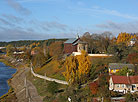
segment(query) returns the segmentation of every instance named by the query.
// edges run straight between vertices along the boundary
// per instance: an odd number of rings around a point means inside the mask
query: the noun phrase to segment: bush
[[[49,93],[53,94],[58,91],[59,86],[60,85],[55,82],[51,82],[49,83],[48,84],[47,89]]]

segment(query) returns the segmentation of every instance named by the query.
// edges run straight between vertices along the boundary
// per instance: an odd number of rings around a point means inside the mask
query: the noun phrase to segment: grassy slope
[[[57,60],[53,60],[41,68],[36,68],[34,71],[39,74],[44,75],[45,75],[45,72],[47,76],[53,78],[60,79],[61,80],[65,80],[64,76],[63,76],[62,72],[66,71],[65,70],[60,64]]]
[[[36,88],[39,95],[43,98],[43,102],[52,102],[49,100],[51,100],[55,99],[57,94],[54,94],[54,95],[48,92],[48,91],[47,87],[50,82],[39,78],[35,77],[30,73],[32,72],[28,73],[27,79],[29,79],[33,84],[33,86],[34,84]],[[61,89],[65,90],[67,86],[65,85],[59,84],[59,91]],[[49,99],[45,98],[48,97],[49,97]]]

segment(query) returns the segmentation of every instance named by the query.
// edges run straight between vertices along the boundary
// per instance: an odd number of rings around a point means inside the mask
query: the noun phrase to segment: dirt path
[[[39,96],[35,87],[30,81],[26,79],[26,74],[29,72],[30,68],[18,68],[17,70],[17,74],[13,77],[11,81],[11,85],[15,90],[16,95],[18,102],[42,102],[42,100],[40,96]]]

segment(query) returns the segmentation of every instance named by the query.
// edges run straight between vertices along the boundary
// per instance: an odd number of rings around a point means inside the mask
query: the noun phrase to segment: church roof
[[[77,41],[72,45],[75,45],[79,43],[80,44],[86,44],[87,42],[79,40]]]
[[[69,38],[68,40],[63,43],[73,43],[77,40],[79,39],[76,38]]]

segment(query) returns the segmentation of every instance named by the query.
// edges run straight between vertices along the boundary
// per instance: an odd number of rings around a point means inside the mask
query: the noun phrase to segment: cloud
[[[62,38],[73,37],[73,32],[71,32],[68,26],[60,23],[58,22],[48,22],[44,21],[46,22],[38,21],[32,21],[28,22],[29,26],[25,27],[21,25],[17,25],[13,27],[12,26],[10,27],[5,27],[5,25],[0,25],[0,41],[6,41],[23,40],[37,40],[41,39],[40,40],[52,38]],[[67,30],[66,32],[64,31]]]
[[[67,0],[19,0],[17,1],[22,3],[33,2],[37,2],[35,3],[40,2],[63,2]]]
[[[2,18],[3,17],[9,21],[16,23],[20,23],[24,21],[23,18],[18,17],[16,16],[4,14],[2,14]]]
[[[35,26],[37,26],[37,28],[38,28],[45,31],[52,31],[56,30],[65,31],[68,29],[68,26],[65,24],[60,23],[56,21],[41,21],[35,20],[31,20],[29,23]]]
[[[15,25],[2,18],[0,18],[0,23],[3,23],[1,24],[8,26],[6,25],[10,26],[14,26]]]
[[[23,15],[30,15],[31,14],[31,10],[30,12],[27,8],[25,8],[20,4],[14,0],[6,0],[9,6],[11,7],[17,12]]]
[[[37,40],[48,39],[49,37],[49,35],[47,34],[44,35],[33,31],[29,29],[25,29],[13,28],[6,28],[2,27],[4,28],[0,27],[1,29],[0,30],[0,34],[1,38],[0,36],[0,41],[7,41],[22,40]]]
[[[80,13],[86,15],[92,16],[95,15],[95,16],[103,14],[115,16],[125,18],[127,19],[138,20],[138,16],[134,16],[129,14],[122,13],[116,10],[112,10],[104,8],[102,8],[98,6],[94,6],[91,8],[78,8],[80,7],[76,8],[78,7],[72,8],[74,7],[68,7],[74,11],[76,11],[76,13]]]
[[[52,22],[45,22],[44,25],[46,28],[51,29],[56,28],[54,29],[59,29],[65,31],[67,27],[67,25],[59,23],[59,22],[54,21]]]
[[[1,38],[0,36],[0,41],[13,41],[17,40],[15,41],[20,40],[43,40],[53,38],[64,38],[73,37],[73,33],[66,33],[68,32],[64,33],[66,32],[59,33],[55,32],[57,33],[51,33],[49,34],[45,32],[45,33],[36,32],[31,28],[24,29],[19,27],[17,28],[9,28],[1,27],[0,25],[0,34]]]
[[[116,34],[122,32],[134,33],[138,32],[138,21],[129,22],[123,23],[117,23],[112,21],[108,21],[103,24],[97,24],[96,27],[107,30],[111,31]]]

